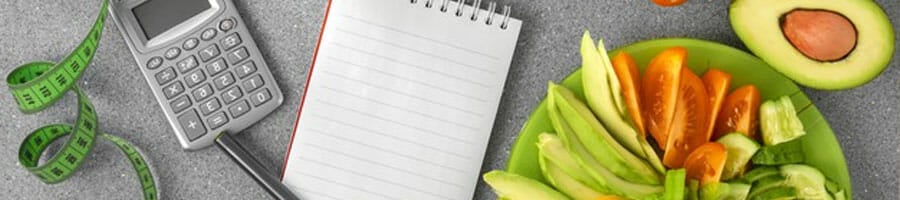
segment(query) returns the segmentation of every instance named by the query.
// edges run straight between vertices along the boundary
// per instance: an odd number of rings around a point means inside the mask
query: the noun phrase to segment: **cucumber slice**
[[[831,199],[830,195],[825,188],[826,180],[824,175],[819,170],[809,166],[793,164],[794,165],[784,165],[780,167],[781,174],[785,177],[784,185],[794,187],[797,191],[797,196],[801,199]]]
[[[760,149],[760,145],[750,138],[740,133],[731,133],[721,137],[717,141],[725,146],[727,151],[727,156],[722,176],[722,180],[729,180],[739,177],[745,170],[747,164],[756,152]]]
[[[797,193],[796,189],[792,187],[784,186],[780,186],[778,187],[772,188],[761,193],[755,194],[751,194],[748,199],[753,200],[769,200],[786,199],[784,200],[791,199],[796,199]]]
[[[771,101],[767,101],[761,105],[759,114],[760,118],[760,122],[763,140],[766,145],[774,145],[792,140],[806,134],[802,124],[796,114],[796,111],[791,100],[788,96],[783,96],[778,99]]]
[[[777,165],[792,164],[803,163],[805,160],[805,154],[803,148],[802,140],[793,140],[791,141],[782,143],[772,146],[766,146],[759,150],[759,152],[754,155],[752,159],[753,164],[762,165]]]
[[[765,192],[774,188],[785,186],[784,182],[786,179],[780,175],[775,176],[769,176],[762,178],[757,181],[753,183],[749,195],[751,198],[760,194],[767,193]]]
[[[543,200],[568,200],[568,197],[540,182],[516,174],[494,170],[483,175],[484,181],[494,189],[498,196],[512,200],[526,199]]]
[[[754,184],[761,179],[766,177],[773,176],[780,176],[780,172],[779,171],[776,167],[766,166],[761,166],[763,167],[758,167],[751,170],[745,174],[743,178],[746,183]]]
[[[751,187],[749,184],[739,183],[728,183],[729,187],[727,194],[720,196],[719,200],[744,200],[748,198]]]
[[[685,188],[686,170],[682,168],[678,169],[669,170],[666,174],[665,183],[665,187],[664,200],[684,200],[685,196]]]
[[[724,198],[730,190],[729,184],[721,182],[715,182],[713,183],[709,183],[703,186],[700,191],[700,198],[703,200],[720,200]]]

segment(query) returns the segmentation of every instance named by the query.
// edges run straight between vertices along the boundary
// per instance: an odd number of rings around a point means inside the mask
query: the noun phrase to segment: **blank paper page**
[[[501,29],[502,14],[494,14],[492,25],[484,23],[490,13],[481,9],[475,21],[470,18],[474,11],[471,6],[463,6],[463,16],[456,16],[457,2],[451,1],[446,12],[440,11],[440,1],[436,0],[431,8],[426,8],[423,0],[413,4],[406,0],[333,0],[330,4],[301,106],[284,169],[283,182],[303,199],[472,199],[521,25],[519,20],[509,19],[507,29]]]

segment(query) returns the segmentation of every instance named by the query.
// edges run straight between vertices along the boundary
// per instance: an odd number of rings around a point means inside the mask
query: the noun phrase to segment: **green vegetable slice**
[[[736,178],[744,172],[747,164],[760,147],[754,140],[741,133],[732,133],[721,137],[717,141],[725,146],[727,151],[727,156],[722,175],[722,180],[730,180]]]
[[[685,188],[686,170],[682,168],[678,169],[669,170],[666,174],[665,185],[664,200],[684,200],[685,196]]]
[[[796,111],[791,100],[788,96],[783,96],[778,99],[771,101],[767,101],[761,105],[759,114],[760,118],[760,122],[763,140],[766,145],[775,145],[795,139],[806,134],[803,126],[800,120],[796,115]]]
[[[782,143],[772,146],[763,147],[752,159],[753,164],[762,165],[777,165],[792,164],[803,163],[805,160],[805,153],[803,149],[803,145],[801,140],[793,140],[791,141]]]
[[[776,167],[768,166],[762,166],[753,169],[746,173],[743,178],[746,183],[754,184],[756,182],[763,178],[771,176],[780,176],[780,172],[779,171]]]
[[[546,200],[569,200],[569,198],[548,186],[535,180],[515,174],[496,170],[484,174],[483,177],[484,181],[494,189],[499,197],[514,200],[523,199]]]

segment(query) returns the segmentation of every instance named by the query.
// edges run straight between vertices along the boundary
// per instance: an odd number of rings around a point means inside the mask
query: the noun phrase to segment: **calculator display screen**
[[[149,0],[132,9],[134,15],[148,40],[153,38],[188,19],[206,10],[212,8],[208,0]]]

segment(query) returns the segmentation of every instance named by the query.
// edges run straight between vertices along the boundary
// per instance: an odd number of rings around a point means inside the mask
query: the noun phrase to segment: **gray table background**
[[[691,37],[715,41],[745,49],[730,27],[727,18],[728,1],[712,0],[692,0],[681,7],[665,9],[654,6],[647,0],[593,2],[576,1],[537,0],[533,1],[498,1],[513,6],[512,16],[525,21],[482,170],[502,169],[518,131],[532,109],[543,98],[546,80],[560,80],[580,63],[577,44],[584,29],[590,29],[594,35],[603,36],[611,48],[643,40],[666,37]],[[155,167],[163,199],[264,199],[268,196],[216,147],[190,152],[181,150],[116,28],[111,22],[107,22],[98,54],[79,84],[96,105],[102,130],[119,135],[143,149]],[[285,96],[285,103],[269,116],[237,137],[270,171],[280,173],[315,44],[326,2],[322,0],[235,0]],[[845,91],[832,92],[805,90],[831,124],[843,148],[850,170],[856,199],[898,199],[898,175],[900,152],[898,129],[900,93],[898,58],[896,53],[892,64],[881,76],[865,86]],[[44,124],[75,121],[74,100],[71,95],[47,111],[27,116],[18,111],[6,85],[0,87],[0,173],[0,199],[139,199],[137,179],[124,157],[111,147],[99,144],[84,166],[67,181],[54,185],[45,185],[17,164],[18,145],[29,132]],[[99,0],[0,0],[0,71],[5,85],[5,75],[18,65],[35,60],[58,60],[68,53],[86,33],[99,7]],[[879,0],[892,20],[896,31],[900,21],[900,1]],[[492,199],[496,197],[480,182],[474,199]]]

